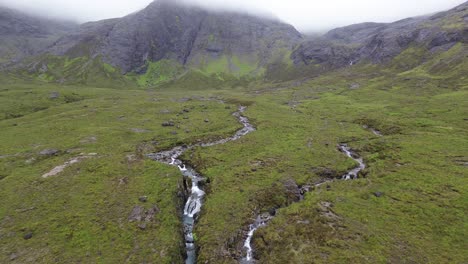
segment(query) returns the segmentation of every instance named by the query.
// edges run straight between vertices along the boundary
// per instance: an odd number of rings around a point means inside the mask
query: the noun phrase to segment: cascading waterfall
[[[190,195],[185,204],[183,214],[184,236],[187,256],[186,260],[186,264],[195,264],[197,258],[195,240],[193,230],[196,219],[201,210],[205,193],[202,189],[202,183],[206,180],[202,176],[191,167],[178,158],[186,151],[195,147],[207,147],[226,143],[230,141],[234,141],[242,137],[255,130],[255,129],[249,122],[248,118],[241,115],[245,111],[246,107],[240,106],[238,111],[233,114],[243,126],[243,128],[237,131],[233,136],[212,142],[195,144],[190,146],[178,146],[170,150],[157,153],[149,154],[148,157],[154,160],[167,164],[178,167],[183,176],[191,179],[192,185],[190,191]]]
[[[266,225],[274,216],[266,213],[257,217],[254,223],[249,226],[249,230],[247,234],[247,238],[245,239],[244,246],[246,253],[245,257],[240,260],[240,264],[250,264],[254,263],[253,252],[251,242],[254,234],[256,230]],[[359,166],[353,169],[342,176],[342,180],[348,180],[357,179],[359,174],[366,166],[363,161],[362,157],[360,157],[354,152],[349,148],[347,144],[338,144],[338,149],[349,157],[359,163]],[[305,193],[309,191],[312,186],[318,187],[326,183],[332,182],[334,180],[327,180],[319,182],[313,185],[309,185],[303,186],[300,190]]]

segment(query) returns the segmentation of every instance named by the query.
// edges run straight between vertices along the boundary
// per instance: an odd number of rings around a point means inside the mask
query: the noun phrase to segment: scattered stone
[[[307,220],[302,221],[300,220],[296,222],[299,224],[306,224],[307,225],[311,223],[309,222],[311,221]]]
[[[59,150],[55,149],[46,149],[39,152],[40,155],[45,156],[55,156],[59,154],[60,152]]]
[[[138,225],[139,229],[141,230],[145,230],[147,226],[146,223],[142,223]]]
[[[383,195],[383,193],[381,192],[374,192],[374,196],[378,197],[382,197]]]
[[[131,213],[127,220],[130,222],[149,222],[153,221],[155,217],[160,211],[160,209],[155,205],[153,205],[150,209],[146,210],[141,206],[136,206],[133,208]]]
[[[205,119],[204,122],[206,123],[210,122],[209,119]]]
[[[175,123],[172,121],[165,121],[167,122],[163,122],[162,125],[164,127],[171,127],[175,126]]]
[[[171,113],[171,111],[167,109],[163,109],[165,110],[161,110],[160,113],[163,114],[167,114]]]
[[[128,221],[131,222],[136,222],[134,221],[140,222],[142,220],[144,212],[144,208],[140,206],[135,206],[132,210],[132,211],[129,217],[128,216]]]
[[[141,196],[140,198],[139,196],[139,201],[142,202],[147,202],[148,201],[148,197],[146,196]]]
[[[128,162],[132,162],[137,161],[137,156],[134,154],[128,154],[130,155],[126,155],[126,158]]]
[[[34,163],[36,160],[36,158],[32,157],[34,158],[31,158],[25,161],[25,163],[29,165],[30,164]]]
[[[93,136],[89,136],[91,137],[82,138],[84,139],[80,140],[80,143],[83,144],[91,144],[96,142],[97,141],[97,137]]]
[[[96,153],[90,153],[87,155],[86,156],[83,152],[80,156],[73,158],[65,162],[64,164],[57,166],[47,173],[43,175],[42,174],[42,178],[47,178],[51,176],[54,176],[60,173],[66,168],[69,166],[80,162],[84,159],[88,158],[92,156],[96,156],[98,154]]]
[[[21,213],[27,212],[30,211],[37,209],[37,208],[33,206],[33,207],[21,209],[17,209],[14,211]]]
[[[22,237],[26,240],[28,240],[32,238],[33,237],[33,233],[31,232],[30,232],[26,234]]]
[[[51,92],[49,96],[49,99],[55,99],[59,98],[60,95],[59,92],[53,91],[55,92]]]
[[[145,133],[150,132],[149,130],[138,128],[132,128],[131,131],[135,133]]]
[[[123,177],[125,178],[120,178],[119,181],[119,185],[124,185],[128,184],[128,177]]]
[[[191,111],[188,109],[183,109],[183,112],[188,113]]]
[[[146,213],[145,221],[147,222],[151,222],[154,218],[160,211],[160,209],[155,205],[153,205]]]
[[[358,89],[360,88],[360,84],[356,83],[352,83],[354,84],[351,84],[349,88],[353,90]]]
[[[10,260],[12,261],[17,259],[19,257],[14,253],[13,252],[10,256]]]

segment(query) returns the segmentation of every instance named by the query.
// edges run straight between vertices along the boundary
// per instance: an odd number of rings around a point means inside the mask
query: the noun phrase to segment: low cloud
[[[244,0],[182,0],[200,5],[206,8],[219,10],[242,11],[252,13],[271,14],[284,21],[292,24],[301,31],[322,31],[341,26],[368,21],[379,22],[389,22],[409,17],[428,14],[449,9],[466,1],[462,0],[339,0]],[[60,18],[84,22],[116,17],[121,17],[139,10],[150,4],[152,0],[86,0],[74,1],[52,0],[0,0],[0,4],[25,11],[40,14],[47,17]]]

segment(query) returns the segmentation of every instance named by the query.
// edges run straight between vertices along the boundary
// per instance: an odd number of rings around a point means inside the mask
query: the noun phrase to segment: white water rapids
[[[251,264],[255,262],[253,255],[253,249],[251,243],[254,234],[256,230],[266,225],[274,216],[270,215],[268,212],[257,217],[254,223],[249,226],[249,231],[247,234],[247,238],[245,239],[244,246],[246,253],[245,257],[240,260],[240,264]],[[363,161],[362,157],[360,157],[347,146],[347,144],[339,144],[338,149],[349,157],[359,163],[359,166],[353,169],[342,176],[342,180],[348,180],[357,179],[359,174],[366,166]],[[312,186],[318,187],[326,183],[334,181],[331,179],[322,181],[311,186],[312,185],[303,186],[300,190],[304,192],[308,192]]]
[[[190,146],[177,146],[170,150],[164,151],[157,153],[149,154],[148,157],[154,160],[167,164],[178,167],[184,177],[191,179],[192,184],[189,197],[186,202],[183,213],[184,234],[187,254],[186,264],[192,264],[196,263],[197,256],[196,255],[197,250],[193,230],[196,219],[201,210],[205,193],[202,189],[202,183],[206,180],[202,176],[191,167],[186,164],[181,160],[179,158],[184,152],[195,147],[207,147],[226,143],[230,141],[235,141],[255,130],[255,129],[249,122],[248,118],[241,115],[245,111],[246,107],[240,106],[238,111],[233,114],[243,126],[243,128],[237,131],[233,136],[212,142],[195,144]]]

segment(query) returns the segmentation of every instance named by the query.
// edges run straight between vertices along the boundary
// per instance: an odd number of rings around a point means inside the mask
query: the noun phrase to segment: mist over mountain
[[[467,43],[466,23],[467,3],[445,12],[432,15],[406,19],[391,23],[362,23],[332,30],[322,36],[305,37],[292,26],[271,17],[201,7],[197,4],[178,1],[159,0],[153,2],[142,10],[120,18],[84,23],[77,28],[62,26],[59,22],[35,23],[35,30],[54,35],[43,45],[36,45],[27,52],[19,52],[17,57],[28,55],[41,55],[28,58],[16,66],[35,74],[47,74],[49,79],[64,82],[81,82],[87,80],[97,69],[91,70],[95,65],[106,79],[121,79],[123,75],[133,76],[140,85],[158,85],[193,73],[203,79],[215,76],[220,80],[233,78],[256,79],[260,78],[275,79],[292,79],[301,76],[312,76],[331,70],[363,63],[387,63],[410,47],[423,47],[430,53],[448,50],[458,43]],[[17,26],[17,36],[27,32],[33,38],[38,34],[31,28]],[[30,16],[17,16],[22,25],[29,25]],[[63,65],[58,71],[51,68],[58,62]],[[109,67],[116,68],[110,73],[105,73]],[[4,20],[17,21],[5,15]]]
[[[49,46],[60,37],[78,28],[78,25],[72,22],[49,19],[41,17],[25,14],[23,12],[0,6],[0,62],[4,63],[14,61],[26,56],[34,55]]]
[[[264,0],[178,0],[179,2],[192,3],[207,9],[242,12],[254,15],[262,14],[269,16],[274,16],[294,26],[303,33],[316,32],[324,32],[336,27],[340,27],[352,24],[366,22],[391,22],[409,17],[424,15],[446,10],[462,3],[464,0],[447,0],[443,1],[437,0],[412,1],[396,0],[356,0],[352,1],[342,0],[319,1],[315,0],[293,0],[289,1],[277,0],[268,1]],[[107,0],[95,1],[87,0],[79,1],[35,0],[0,0],[1,4],[20,10],[49,17],[78,21],[82,23],[105,19],[122,17],[132,13],[140,11],[152,2],[151,0],[136,0],[132,1],[120,0],[111,1]]]

